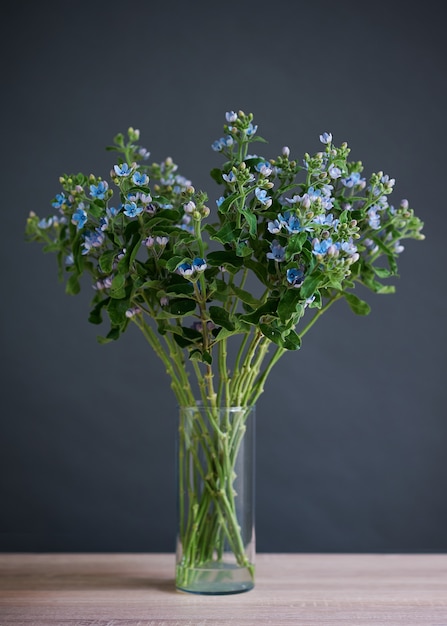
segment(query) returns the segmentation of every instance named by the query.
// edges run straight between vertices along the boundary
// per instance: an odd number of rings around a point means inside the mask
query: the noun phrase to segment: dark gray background
[[[221,161],[209,146],[221,133],[225,110],[253,111],[261,135],[269,141],[262,154],[273,157],[287,143],[296,157],[319,149],[318,134],[332,130],[336,142],[349,141],[354,159],[362,159],[368,173],[382,169],[397,179],[394,201],[406,196],[425,223],[426,242],[407,242],[395,296],[369,296],[372,316],[358,319],[341,302],[308,333],[301,352],[286,355],[274,370],[257,408],[257,534],[259,551],[355,551],[404,552],[447,550],[446,281],[446,124],[445,35],[440,3],[409,4],[341,2],[123,2],[7,2],[2,17],[2,110],[1,377],[1,487],[0,550],[7,551],[173,551],[175,529],[174,442],[176,407],[164,370],[142,338],[132,329],[120,342],[100,347],[95,340],[98,329],[87,324],[91,288],[72,298],[57,281],[55,258],[43,255],[37,244],[24,243],[23,229],[29,210],[49,215],[61,172],[85,171],[107,176],[114,156],[102,150],[116,133],[136,126],[155,160],[171,155],[197,187],[208,190],[211,205],[220,194],[207,172]]]

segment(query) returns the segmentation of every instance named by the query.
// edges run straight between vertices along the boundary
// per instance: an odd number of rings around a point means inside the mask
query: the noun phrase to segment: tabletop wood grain
[[[256,586],[251,592],[228,596],[200,596],[177,592],[173,586],[174,556],[169,554],[0,554],[0,626],[201,626],[224,625],[242,626],[325,625],[362,626],[368,624],[391,626],[396,625],[447,626],[447,555],[408,555],[258,554]]]

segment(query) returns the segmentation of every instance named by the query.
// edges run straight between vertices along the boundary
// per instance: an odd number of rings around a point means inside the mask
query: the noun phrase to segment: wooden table
[[[257,559],[257,581],[255,589],[247,593],[227,596],[202,596],[179,593],[173,587],[174,556],[165,554],[1,554],[0,559],[0,626],[7,626],[153,626],[270,625],[325,625],[362,626],[368,624],[391,626],[395,624],[426,626],[447,626],[447,555],[340,555],[310,554],[258,554]]]

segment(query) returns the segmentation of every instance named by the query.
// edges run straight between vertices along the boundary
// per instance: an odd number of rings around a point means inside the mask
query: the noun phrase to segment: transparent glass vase
[[[213,408],[199,404],[193,407],[180,408],[177,448],[178,460],[178,527],[176,561],[176,586],[178,590],[193,593],[215,595],[238,593],[248,591],[254,587],[254,562],[255,552],[254,507],[255,407]]]

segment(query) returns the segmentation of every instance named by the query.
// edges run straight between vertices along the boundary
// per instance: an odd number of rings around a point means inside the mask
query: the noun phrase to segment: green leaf
[[[113,139],[114,143],[121,148],[124,147],[124,136],[122,133],[118,133]]]
[[[204,351],[202,355],[202,358],[203,362],[208,363],[206,364],[212,365],[212,357],[210,353],[206,351]]]
[[[256,308],[260,306],[260,301],[257,299],[249,292],[240,288],[235,285],[231,285],[231,289],[236,296],[243,302],[251,306]]]
[[[88,320],[90,323],[98,325],[102,323],[102,309],[110,303],[110,298],[107,297],[99,302],[95,306],[90,313]]]
[[[303,245],[307,238],[307,232],[303,232],[296,235],[293,235],[289,238],[286,249],[286,260],[291,259],[297,253],[301,252]]]
[[[250,143],[252,142],[256,142],[269,143],[262,137],[257,135],[253,137],[250,137]]]
[[[192,341],[202,340],[203,338],[202,333],[198,331],[193,328],[182,326],[180,329],[183,335],[188,339]]]
[[[242,258],[238,257],[236,253],[232,250],[225,250],[219,251],[211,252],[207,254],[207,260],[210,266],[228,266],[232,267],[236,269],[241,267],[243,264]]]
[[[189,282],[185,281],[182,283],[169,285],[166,289],[165,294],[171,297],[186,296],[191,298],[195,298],[194,289],[193,284]]]
[[[88,213],[94,217],[98,219],[99,218],[104,214],[105,210],[105,205],[104,201],[98,200],[94,200],[96,201],[91,202],[87,209]]]
[[[236,228],[236,221],[232,221],[227,223],[221,228],[212,234],[210,232],[210,239],[218,241],[223,244],[235,242],[241,233],[241,229]]]
[[[105,344],[118,339],[120,335],[120,328],[118,327],[113,327],[109,332],[106,337],[98,336],[97,337],[97,342],[101,344]]]
[[[173,336],[175,342],[182,348],[186,348],[194,344],[194,341],[188,339],[181,335],[175,334]]]
[[[253,249],[244,241],[238,241],[236,245],[236,252],[237,256],[242,257],[249,257],[253,254]]]
[[[128,319],[126,316],[126,312],[130,306],[130,302],[128,298],[124,299],[115,299],[111,298],[107,306],[107,310],[112,326],[117,327],[121,327],[122,325],[127,324]]]
[[[238,193],[234,192],[225,199],[222,204],[218,207],[218,211],[221,213],[226,213],[228,212],[232,205],[238,197]]]
[[[113,267],[113,262],[116,254],[116,250],[108,250],[102,254],[99,259],[99,265],[102,272],[106,274],[111,274]]]
[[[278,345],[283,346],[283,341],[281,332],[273,326],[269,324],[261,323],[259,327],[263,335]]]
[[[235,326],[231,319],[229,314],[224,308],[216,306],[209,306],[209,314],[211,319],[217,326],[221,326],[231,331],[235,330]]]
[[[311,297],[318,287],[322,286],[324,276],[321,271],[316,271],[306,277],[300,289],[301,296],[304,299]]]
[[[256,237],[257,233],[257,218],[255,214],[250,212],[250,211],[243,209],[240,212],[245,218],[248,224],[249,228],[249,233],[251,237]]]
[[[222,178],[222,173],[220,169],[218,168],[214,168],[210,171],[210,175],[218,184],[222,184],[224,182]]]
[[[361,280],[365,286],[375,293],[380,294],[388,294],[395,293],[395,286],[391,285],[384,285],[374,279],[372,272],[365,271],[360,275]]]
[[[287,349],[288,350],[296,350],[300,349],[301,345],[301,340],[298,334],[292,329],[284,338],[283,341],[283,347]]]
[[[350,307],[355,314],[360,315],[368,315],[371,309],[368,303],[362,300],[355,295],[350,293],[345,293],[344,296]]]
[[[193,349],[189,354],[189,358],[192,360],[198,360],[207,363],[211,365],[212,363],[212,359],[211,355],[207,352],[201,353],[203,352],[199,349]]]
[[[168,304],[165,311],[162,311],[159,315],[159,317],[182,317],[192,313],[195,311],[197,305],[195,301],[190,299],[178,299],[174,299],[174,300]]]
[[[301,311],[299,311],[299,303],[303,296],[301,294],[299,289],[289,288],[282,297],[279,303],[278,308],[278,313],[280,320],[284,323],[288,321],[292,316],[299,312],[301,312],[300,318],[304,309],[301,304]]]
[[[181,256],[173,256],[167,261],[166,266],[167,271],[171,272],[176,270],[178,266],[182,264],[184,262],[191,262],[188,260]]]
[[[118,274],[113,278],[110,290],[110,294],[111,298],[116,299],[121,299],[125,297],[126,293],[124,288],[126,280],[126,276],[123,274]]]
[[[135,233],[139,231],[140,225],[138,220],[134,220],[129,222],[126,226],[124,230],[124,235],[126,243],[127,246],[127,244]]]
[[[268,274],[265,265],[259,262],[249,258],[244,258],[243,262],[245,266],[249,269],[253,271],[253,272],[262,283],[268,285]]]
[[[78,274],[72,274],[68,280],[66,286],[66,293],[70,295],[75,295],[79,293],[81,289],[79,281],[79,277]]]
[[[276,316],[279,299],[270,299],[254,311],[248,314],[242,315],[240,319],[251,324],[255,325],[259,324],[260,318],[265,315]]]
[[[385,278],[389,277],[393,274],[392,273],[389,269],[380,267],[377,267],[373,265],[372,268],[374,272],[377,276],[381,278]]]

